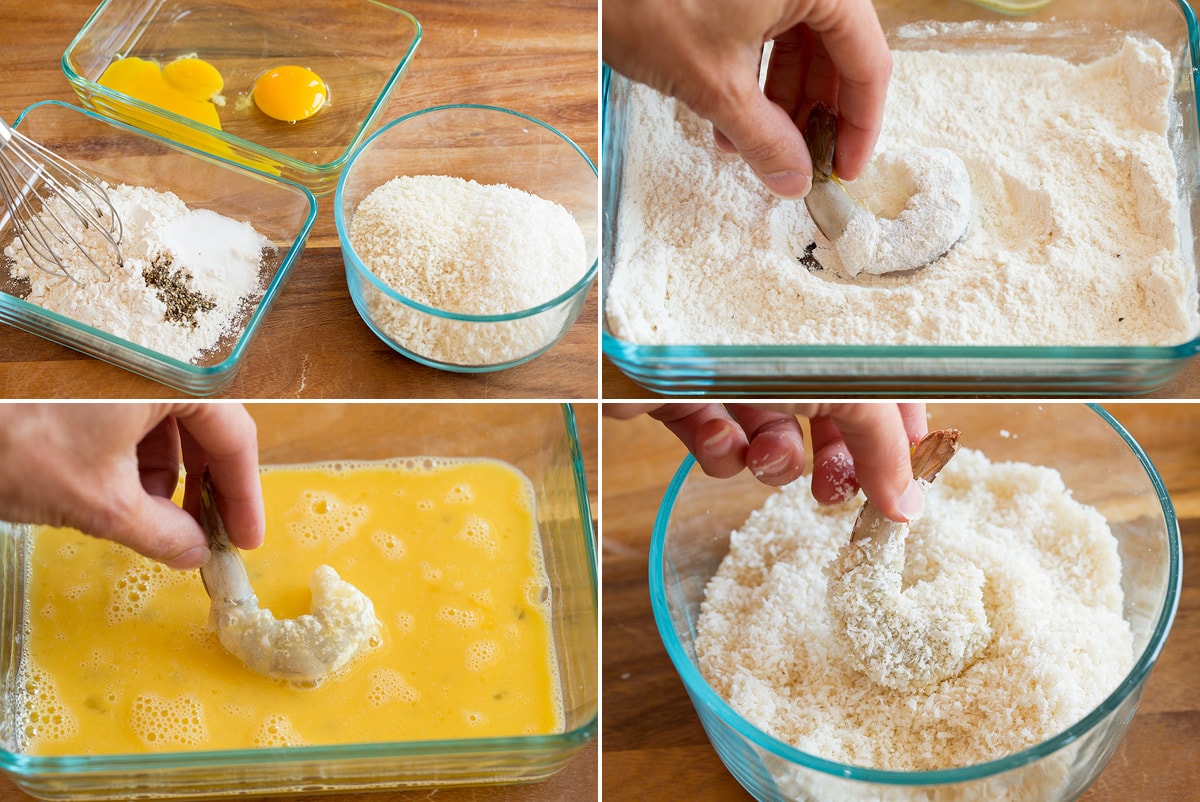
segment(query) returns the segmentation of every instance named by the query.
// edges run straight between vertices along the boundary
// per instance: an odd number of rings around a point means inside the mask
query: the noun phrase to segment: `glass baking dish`
[[[650,390],[668,395],[773,396],[871,395],[894,396],[943,395],[1034,395],[1123,396],[1150,392],[1169,382],[1200,349],[1200,336],[1171,346],[1081,346],[827,345],[644,345],[619,339],[605,321],[601,350],[629,379]],[[1197,94],[1196,70],[1200,68],[1200,33],[1193,10],[1182,0],[1136,0],[1118,5],[1095,0],[1060,0],[1021,18],[1054,26],[1042,35],[1017,38],[980,25],[972,34],[933,44],[940,49],[1015,48],[1079,61],[1111,53],[1124,34],[1133,33],[1158,40],[1169,52],[1177,74],[1170,130],[1181,208],[1181,247],[1193,263],[1200,263],[1200,246],[1193,235],[1200,225]],[[602,284],[607,287],[615,261],[617,222],[620,210],[630,82],[605,68],[602,87],[603,215],[605,250],[602,265]],[[892,47],[903,44],[903,25],[916,22],[1004,22],[1005,16],[967,3],[948,4],[921,0],[879,0],[875,5]]]
[[[31,526],[0,523],[0,754],[0,768],[25,792],[41,799],[122,800],[137,798],[199,798],[231,795],[292,794],[525,783],[544,779],[559,770],[596,735],[598,703],[598,614],[595,540],[583,461],[574,413],[569,405],[547,404],[250,404],[257,427],[261,462],[266,465],[421,456],[499,459],[517,467],[531,480],[535,492],[536,518],[550,584],[551,618],[563,705],[564,730],[557,734],[446,740],[401,740],[337,745],[111,755],[35,756],[19,752],[17,689],[28,581],[26,574]]]
[[[283,9],[253,0],[194,2],[187,0],[107,0],[99,5],[64,52],[61,69],[84,105],[102,114],[209,153],[299,183],[318,196],[333,191],[341,171],[354,149],[371,133],[410,65],[422,35],[420,23],[408,12],[378,0],[293,0]],[[222,130],[214,129],[100,84],[105,69],[117,58],[133,56],[164,64],[191,53],[210,62],[223,75],[226,101],[219,109]],[[296,123],[276,121],[259,112],[249,100],[256,77],[266,69],[294,63],[315,71],[328,84],[330,103],[312,118]]]

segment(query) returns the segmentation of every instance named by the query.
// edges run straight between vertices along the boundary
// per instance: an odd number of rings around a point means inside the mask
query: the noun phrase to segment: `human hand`
[[[867,163],[879,134],[893,61],[871,0],[727,0],[723,2],[683,3],[678,0],[610,0],[603,4],[603,58],[615,70],[680,100],[713,124],[718,146],[741,155],[772,193],[784,198],[802,198],[811,188],[812,164],[801,132],[812,105],[822,102],[838,111],[838,134],[834,170],[847,181],[857,177]],[[775,40],[763,90],[758,82],[763,44]]]
[[[92,535],[116,541],[173,568],[195,568],[208,560],[208,540],[198,523],[200,479],[206,465],[210,468],[218,497],[218,505],[232,542],[242,548],[256,548],[262,541],[266,522],[259,479],[255,424],[243,406],[218,403],[185,404],[0,404],[0,517],[19,522],[73,527]],[[170,501],[177,486],[181,452],[186,470],[184,512]]]
[[[909,521],[919,516],[923,508],[923,495],[912,475],[909,446],[928,431],[924,404],[855,403],[770,405],[673,403],[669,404],[605,404],[604,415],[626,419],[645,412],[662,422],[681,440],[707,474],[718,477],[731,477],[747,467],[765,484],[784,485],[798,478],[806,467],[803,437],[797,415],[810,419],[813,457],[812,493],[821,504],[846,501],[860,488],[890,520]]]

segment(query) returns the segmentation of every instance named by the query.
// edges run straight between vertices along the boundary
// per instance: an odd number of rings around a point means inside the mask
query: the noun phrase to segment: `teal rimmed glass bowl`
[[[63,54],[62,69],[83,103],[103,114],[210,153],[302,184],[318,195],[331,192],[353,149],[369,134],[409,66],[421,38],[421,26],[411,14],[378,0],[292,0],[286,7],[249,0],[221,0],[201,3],[190,0],[106,0],[97,8]],[[213,65],[223,77],[225,105],[218,107],[221,130],[203,125],[99,84],[104,71],[116,58],[132,56],[164,64],[192,53]],[[255,107],[250,94],[257,76],[270,68],[291,64],[307,67],[322,78],[330,91],[327,106],[310,118],[292,124],[268,118]]]
[[[577,319],[598,271],[599,231],[596,166],[576,144],[553,127],[518,112],[491,106],[456,104],[429,108],[401,117],[379,130],[353,155],[338,184],[334,210],[350,294],[359,313],[370,329],[394,350],[422,364],[454,372],[483,372],[509,368],[532,360],[556,344]],[[358,204],[377,187],[398,176],[446,175],[487,184],[505,184],[563,206],[582,230],[586,251],[585,265],[561,265],[573,281],[564,292],[531,308],[500,314],[478,314],[435,308],[403,295],[378,276],[354,249],[349,234]],[[500,266],[501,272],[516,266]]]
[[[991,405],[973,415],[954,416],[954,404],[937,408],[937,424],[962,428],[962,444],[978,449],[993,460],[1017,460],[1057,468],[1078,501],[1095,507],[1106,517],[1118,542],[1126,617],[1134,633],[1134,665],[1120,684],[1091,713],[1050,739],[992,762],[928,772],[887,771],[836,763],[791,747],[748,722],[711,688],[699,670],[693,645],[704,589],[728,551],[729,534],[775,490],[758,483],[747,471],[732,479],[708,478],[689,456],[678,469],[659,509],[650,549],[649,580],[654,617],[662,640],[717,754],[734,777],[758,800],[873,802],[981,800],[1055,802],[1075,799],[1101,773],[1132,720],[1143,688],[1169,632],[1178,603],[1181,578],[1181,544],[1175,512],[1159,474],[1138,444],[1105,410],[1074,404]]]
[[[1151,346],[1016,346],[819,344],[815,345],[742,345],[703,343],[648,345],[620,338],[604,323],[601,351],[614,365],[640,386],[667,395],[757,396],[762,397],[871,395],[900,397],[974,395],[1113,397],[1147,393],[1167,384],[1200,350],[1200,336],[1175,344]],[[976,24],[967,34],[948,40],[920,38],[919,48],[994,50],[1001,47],[1083,61],[1114,53],[1126,33],[1154,38],[1168,50],[1177,73],[1169,134],[1177,172],[1177,190],[1181,205],[1180,248],[1188,268],[1195,273],[1200,265],[1200,244],[1194,234],[1200,230],[1200,121],[1197,114],[1197,76],[1200,69],[1200,29],[1190,5],[1183,0],[1135,0],[1125,3],[1097,3],[1090,0],[1058,0],[1021,17],[1019,24],[1001,13],[966,3],[940,3],[927,0],[875,0],[881,23],[893,47],[905,46],[906,24],[930,21]],[[627,135],[631,124],[627,116],[629,81],[606,70],[602,90],[602,134],[605,255],[602,267],[602,286],[608,286],[619,244],[618,232]],[[1025,23],[1045,24],[1041,34],[1028,33]],[[996,23],[1017,24],[1016,32],[1003,32]]]
[[[100,359],[184,392],[202,396],[217,393],[235,377],[255,336],[301,253],[316,215],[316,200],[306,188],[241,166],[78,107],[49,100],[27,108],[16,120],[16,129],[113,185],[124,183],[172,192],[192,209],[207,209],[239,221],[248,221],[273,244],[260,269],[261,297],[247,308],[232,328],[233,334],[224,337],[195,364],[178,360],[23,300],[29,291],[28,283],[12,279],[7,269],[0,270],[0,321]],[[0,248],[9,243],[13,233],[7,221],[0,229]]]
[[[574,411],[566,404],[248,404],[256,423],[261,463],[268,466],[408,457],[484,458],[504,461],[520,470],[533,484],[536,522],[549,583],[551,622],[564,712],[563,731],[546,735],[428,740],[418,732],[399,732],[389,741],[238,750],[172,751],[114,755],[35,756],[20,751],[19,664],[22,653],[22,620],[37,612],[27,609],[27,566],[32,527],[0,523],[0,762],[0,767],[21,790],[41,799],[112,800],[352,793],[386,789],[423,789],[434,798],[438,788],[536,782],[559,771],[596,736],[599,686],[597,560],[586,476]],[[344,726],[352,741],[358,709],[348,708]],[[204,677],[195,677],[197,695],[204,696]]]

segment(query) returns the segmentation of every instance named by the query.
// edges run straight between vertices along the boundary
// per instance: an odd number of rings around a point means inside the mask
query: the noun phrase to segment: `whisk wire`
[[[123,230],[120,218],[102,184],[75,165],[8,126],[0,119],[0,198],[21,244],[36,266],[52,275],[63,276],[80,285],[84,283],[69,270],[71,248],[83,256],[96,272],[107,281],[110,277],[108,270],[84,242],[82,232],[90,228],[96,231],[115,253],[117,266],[123,264],[120,248]]]

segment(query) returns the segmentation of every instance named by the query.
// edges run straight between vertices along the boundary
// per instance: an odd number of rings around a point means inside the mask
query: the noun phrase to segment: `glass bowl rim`
[[[344,211],[344,188],[358,158],[367,151],[376,140],[404,122],[424,115],[465,109],[500,113],[528,121],[546,130],[566,144],[582,159],[593,175],[598,178],[598,170],[589,156],[570,138],[553,126],[529,115],[499,106],[467,103],[453,103],[429,107],[406,114],[387,123],[365,140],[351,155],[339,178],[335,195],[334,208],[335,222],[347,270],[363,275],[381,293],[390,300],[425,314],[444,319],[480,323],[512,321],[531,317],[561,305],[582,293],[595,278],[599,268],[600,250],[580,279],[558,296],[529,308],[508,313],[474,314],[448,311],[426,305],[403,295],[392,288],[365,265],[349,241],[349,224]]]
[[[649,555],[649,583],[655,624],[670,658],[697,708],[703,705],[753,746],[799,766],[842,779],[897,786],[943,785],[984,779],[1038,761],[1088,733],[1125,701],[1145,681],[1164,645],[1178,606],[1182,575],[1181,542],[1175,510],[1159,474],[1139,444],[1113,416],[1097,404],[1087,404],[1125,443],[1144,470],[1160,504],[1167,536],[1168,573],[1164,597],[1146,646],[1118,686],[1080,720],[1048,739],[1004,757],[962,767],[924,771],[885,770],[845,764],[821,758],[796,748],[755,727],[716,693],[686,655],[671,622],[662,578],[666,529],[677,497],[688,475],[697,464],[694,457],[687,455],[673,476],[656,516]]]
[[[242,174],[251,179],[277,185],[281,189],[300,194],[307,203],[308,212],[275,273],[226,358],[214,365],[196,365],[156,351],[11,295],[3,293],[2,304],[28,315],[46,319],[67,330],[86,334],[138,357],[169,368],[175,373],[198,377],[220,377],[236,368],[243,358],[251,340],[266,314],[266,307],[271,305],[301,254],[317,213],[317,200],[308,188],[284,178],[259,171],[153,133],[88,109],[58,100],[42,100],[27,107],[14,119],[13,128],[17,129],[29,114],[40,108],[58,108],[79,114],[139,138],[147,139],[158,144]],[[163,378],[149,376],[153,380],[166,383]],[[99,358],[112,363],[107,355]],[[134,370],[140,375],[147,376],[142,370]]]
[[[214,750],[55,756],[27,755],[0,748],[0,769],[22,776],[100,773],[124,769],[157,769],[203,767],[217,765],[268,765],[275,766],[324,760],[385,758],[395,760],[432,756],[458,757],[486,751],[518,754],[540,749],[587,744],[595,734],[598,715],[594,714],[574,729],[559,733],[482,738],[368,742],[360,743]]]
[[[1180,344],[1169,346],[1148,345],[1128,346],[1085,346],[1073,345],[1051,346],[958,344],[954,345],[830,344],[643,344],[621,339],[610,331],[606,320],[602,330],[602,351],[613,358],[703,359],[739,357],[804,358],[810,357],[832,362],[839,358],[922,359],[1011,359],[1034,360],[1069,359],[1075,360],[1146,359],[1184,359],[1200,353],[1200,334]]]
[[[382,88],[361,120],[357,123],[350,139],[336,158],[326,163],[307,162],[251,140],[208,126],[102,85],[77,73],[70,65],[72,53],[90,31],[92,25],[107,8],[119,0],[103,0],[69,43],[60,60],[62,72],[72,86],[85,88],[88,92],[131,107],[136,110],[203,135],[212,137],[228,146],[242,149],[256,157],[302,173],[321,176],[340,173],[369,128],[371,122],[379,112],[406,71],[423,36],[423,27],[417,18],[409,12],[380,0],[364,0],[364,4],[378,7],[393,12],[409,21],[413,27],[411,41]]]

